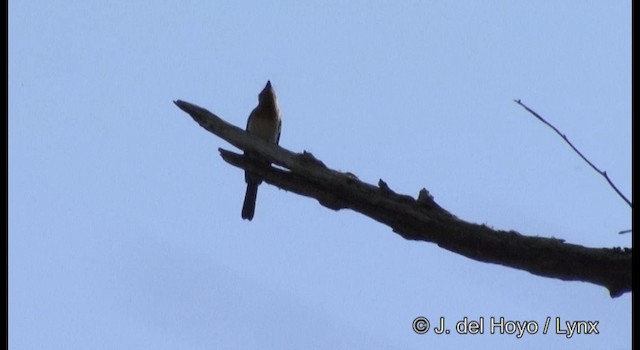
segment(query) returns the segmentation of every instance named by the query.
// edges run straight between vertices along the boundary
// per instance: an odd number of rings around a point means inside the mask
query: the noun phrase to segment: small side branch
[[[519,99],[514,101],[525,109],[543,123],[549,127],[553,130],[572,148],[574,152],[578,154],[592,169],[605,178],[605,179],[617,194],[632,208],[632,203],[615,185],[609,177],[606,171],[602,171],[597,167],[587,158],[571,143],[566,135],[561,132],[553,125],[547,121],[541,116],[523,103]]]
[[[221,157],[230,164],[258,175],[267,183],[298,194],[316,199],[322,205],[333,210],[351,209],[388,226],[396,233],[408,240],[431,242],[447,250],[477,261],[492,263],[526,271],[536,275],[568,281],[583,281],[606,287],[613,298],[632,291],[632,248],[592,248],[567,243],[559,239],[523,235],[515,231],[504,231],[461,220],[437,204],[431,194],[424,188],[416,199],[410,196],[396,193],[381,179],[377,186],[360,181],[354,174],[330,169],[308,152],[295,153],[276,145],[270,144],[224,121],[207,110],[183,101],[174,101],[176,105],[188,114],[204,128],[254,156],[247,158],[240,154],[220,149]],[[267,165],[270,162],[280,167]]]

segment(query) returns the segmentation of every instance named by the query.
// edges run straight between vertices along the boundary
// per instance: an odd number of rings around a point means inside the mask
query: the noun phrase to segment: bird
[[[281,120],[277,97],[270,81],[267,81],[266,85],[262,91],[258,94],[258,105],[253,109],[248,118],[247,122],[246,131],[270,143],[277,144],[279,143],[281,128]],[[257,193],[258,187],[263,180],[252,173],[245,171],[245,181],[247,185],[242,211],[241,218],[251,221],[254,217]],[[250,153],[245,152],[245,157],[251,157]]]

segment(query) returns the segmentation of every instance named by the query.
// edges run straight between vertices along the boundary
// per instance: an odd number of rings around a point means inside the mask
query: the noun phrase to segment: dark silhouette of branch
[[[519,99],[514,101],[525,109],[533,115],[539,120],[546,125],[555,131],[584,161],[595,171],[606,179],[606,180],[616,193],[632,208],[632,202],[625,196],[621,192],[615,185],[609,177],[606,171],[602,171],[597,167],[578,150],[568,139],[566,135],[562,133],[553,125],[548,122],[541,116],[523,103]]]
[[[179,99],[173,103],[186,112],[205,129],[224,139],[235,146],[254,155],[251,159],[224,149],[219,150],[223,159],[233,165],[256,174],[267,183],[298,194],[317,199],[321,205],[334,210],[352,209],[388,226],[405,239],[432,242],[445,249],[472,259],[524,270],[536,275],[570,281],[583,281],[603,286],[608,289],[611,296],[616,297],[632,290],[632,248],[592,248],[566,243],[562,239],[526,236],[514,231],[497,230],[487,226],[463,221],[438,205],[426,189],[420,191],[417,200],[410,196],[396,193],[381,179],[377,186],[360,181],[355,175],[330,169],[308,152],[294,153],[279,146],[267,143],[224,121],[207,110]],[[279,167],[266,165],[267,161]]]

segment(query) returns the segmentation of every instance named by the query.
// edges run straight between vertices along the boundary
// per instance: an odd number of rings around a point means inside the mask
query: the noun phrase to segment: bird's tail
[[[254,215],[258,188],[259,183],[252,181],[248,181],[247,186],[244,202],[242,210],[242,218],[251,221]]]

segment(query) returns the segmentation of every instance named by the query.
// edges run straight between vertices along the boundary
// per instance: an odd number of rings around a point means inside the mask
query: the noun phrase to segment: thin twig
[[[548,122],[541,116],[537,113],[524,104],[519,99],[513,101],[515,102],[524,108],[542,122],[554,130],[578,155],[598,173],[606,179],[606,180],[616,193],[632,208],[632,202],[625,196],[621,192],[615,185],[608,176],[606,172],[601,170],[597,167],[589,160],[568,140],[567,136],[562,133],[554,126]]]

